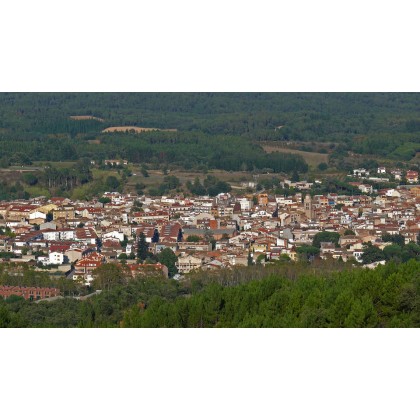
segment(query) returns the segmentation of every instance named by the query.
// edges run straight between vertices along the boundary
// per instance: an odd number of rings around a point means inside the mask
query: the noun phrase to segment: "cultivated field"
[[[138,133],[150,131],[169,131],[173,132],[178,130],[176,129],[168,129],[150,128],[146,127],[130,126],[114,126],[116,127],[111,127],[107,128],[102,131],[103,133],[112,132],[129,132],[134,131],[132,132]]]

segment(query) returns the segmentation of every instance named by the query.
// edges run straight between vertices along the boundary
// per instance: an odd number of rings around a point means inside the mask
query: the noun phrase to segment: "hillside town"
[[[215,197],[204,196],[188,197],[182,195],[154,197],[106,191],[100,199],[88,202],[56,197],[49,199],[42,197],[26,200],[0,203],[0,255],[3,262],[14,263],[8,265],[10,272],[17,271],[24,264],[31,265],[37,270],[47,270],[52,274],[80,281],[87,285],[91,284],[96,269],[106,263],[115,262],[126,265],[134,276],[143,273],[153,272],[169,277],[168,267],[152,258],[140,258],[139,243],[145,242],[148,256],[157,256],[167,247],[177,256],[175,280],[195,270],[216,270],[284,259],[297,260],[299,247],[311,244],[318,232],[334,232],[340,234],[338,244],[321,241],[319,256],[322,260],[330,258],[361,263],[366,244],[382,249],[391,243],[383,240],[384,235],[402,235],[405,243],[416,242],[420,231],[420,187],[414,184],[414,175],[410,173],[410,185],[380,190],[374,193],[361,182],[352,182],[360,191],[360,195],[341,195],[334,193],[310,196],[311,185],[305,181],[296,183],[285,180],[293,187],[294,194],[289,196],[270,194],[266,192],[243,194],[220,193]],[[367,176],[366,171],[359,169],[353,174],[358,177]]]

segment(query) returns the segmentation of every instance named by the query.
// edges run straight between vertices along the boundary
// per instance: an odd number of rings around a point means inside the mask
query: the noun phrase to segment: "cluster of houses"
[[[364,168],[353,169],[353,173],[347,176],[352,176],[357,178],[366,179],[370,181],[376,182],[380,181],[384,182],[393,181],[402,181],[404,176],[408,184],[417,184],[419,175],[418,172],[419,171],[411,170],[404,171],[400,169],[393,169],[388,171],[386,167],[378,167],[376,170],[376,177],[368,170]]]
[[[327,231],[340,233],[339,246],[326,242],[321,244],[320,257],[360,261],[366,242],[382,248],[389,244],[382,241],[383,234],[401,234],[407,242],[416,241],[420,231],[420,186],[410,185],[404,187],[380,190],[374,198],[368,193],[354,196],[333,194],[311,196],[303,191],[288,196],[263,193],[236,195],[222,193],[215,197],[198,197],[172,196],[153,197],[109,192],[103,195],[111,200],[104,204],[99,201],[74,201],[64,198],[36,198],[24,201],[0,202],[0,255],[3,262],[34,265],[39,269],[49,269],[90,285],[96,268],[112,261],[126,264],[133,276],[153,272],[168,277],[168,267],[158,263],[138,263],[137,256],[139,237],[145,238],[150,253],[158,254],[168,247],[178,256],[176,266],[180,277],[194,270],[216,270],[249,264],[250,260],[262,263],[283,258],[298,259],[298,246],[310,245],[318,232]]]

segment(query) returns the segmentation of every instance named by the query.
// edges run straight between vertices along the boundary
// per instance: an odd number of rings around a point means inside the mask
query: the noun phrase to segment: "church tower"
[[[305,197],[304,202],[304,206],[305,214],[308,219],[313,219],[313,218],[312,199],[309,193]]]

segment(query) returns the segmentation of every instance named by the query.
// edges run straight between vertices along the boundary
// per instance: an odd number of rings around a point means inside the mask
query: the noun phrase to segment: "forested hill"
[[[420,116],[418,112],[420,94],[414,93],[2,93],[0,97],[0,151],[1,166],[26,163],[30,160],[60,161],[84,158],[109,159],[119,157],[138,163],[146,161],[180,165],[193,163],[211,168],[234,170],[250,170],[267,168],[275,172],[289,172],[290,167],[304,173],[308,168],[302,158],[283,154],[270,154],[263,151],[258,142],[268,140],[281,142],[322,142],[323,153],[333,152],[339,157],[348,152],[409,161],[420,149]],[[114,127],[126,127],[133,132],[103,132]],[[149,131],[134,133],[135,129],[158,129],[171,131]]]
[[[260,130],[273,130],[277,127],[283,126],[276,135],[280,138],[288,138],[298,140],[345,140],[356,134],[363,135],[375,132],[390,133],[411,133],[420,131],[420,117],[418,113],[420,95],[416,93],[2,93],[0,97],[0,123],[3,130],[15,132],[55,132],[59,129],[69,130],[63,123],[70,116],[91,115],[105,120],[103,126],[128,125],[164,128],[175,128],[179,130],[199,130],[207,133],[240,135],[248,133],[262,134]],[[84,121],[81,123],[101,127],[101,121]]]

